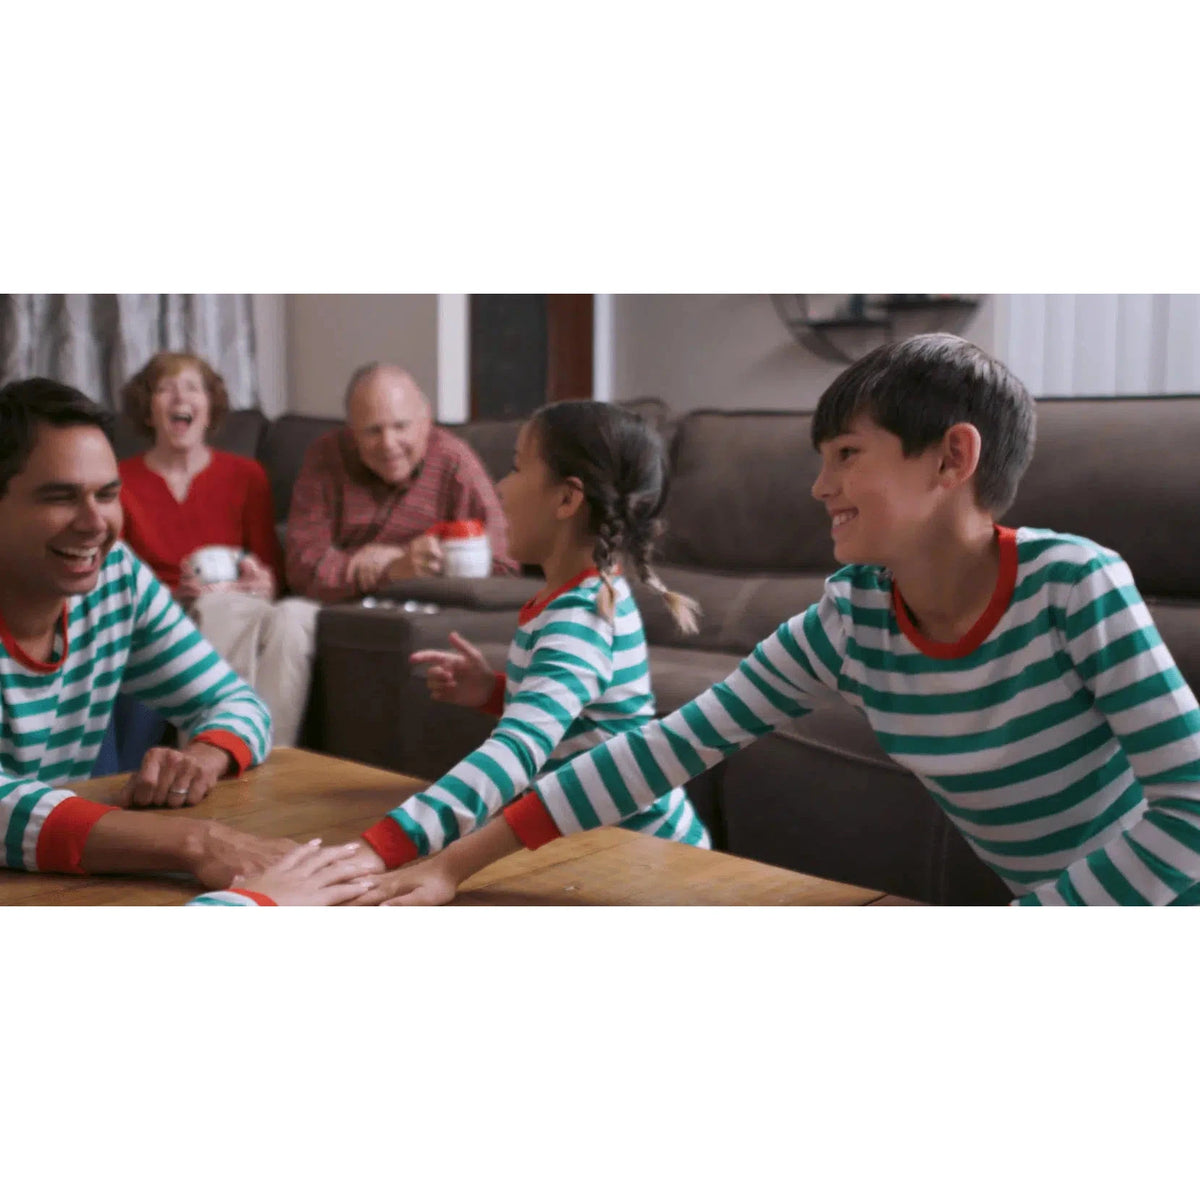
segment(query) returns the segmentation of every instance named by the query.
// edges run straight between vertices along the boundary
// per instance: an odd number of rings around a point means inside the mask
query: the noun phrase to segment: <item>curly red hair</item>
[[[164,352],[156,354],[122,387],[121,396],[124,414],[143,432],[152,433],[153,428],[150,422],[151,402],[154,391],[162,379],[176,375],[188,367],[195,367],[200,374],[210,405],[208,435],[216,430],[229,409],[229,397],[223,378],[209,363],[199,356],[186,352]]]

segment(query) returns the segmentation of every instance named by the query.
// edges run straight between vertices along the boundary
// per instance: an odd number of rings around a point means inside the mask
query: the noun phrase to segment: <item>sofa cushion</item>
[[[290,414],[286,414],[272,421],[264,436],[259,456],[270,478],[276,515],[281,522],[286,522],[296,479],[308,448],[322,434],[340,428],[344,422],[336,419]]]
[[[211,444],[218,449],[252,458],[258,457],[262,440],[271,423],[259,409],[240,409],[229,411],[211,438]],[[122,413],[116,417],[114,432],[114,448],[118,459],[125,459],[145,452],[151,446],[151,440]]]
[[[460,425],[446,426],[447,430],[467,443],[482,462],[492,480],[497,481],[505,476],[511,469],[517,439],[523,419],[501,421],[475,421]]]
[[[668,587],[691,597],[701,605],[700,628],[696,635],[680,634],[666,605],[656,593],[638,581],[632,584],[650,644],[744,655],[787,620],[819,599],[824,589],[824,573],[800,573],[785,575],[747,575],[663,565],[657,572]]]
[[[1120,553],[1127,560],[1144,595],[1200,597],[1200,555],[1190,551],[1200,544],[1200,505],[1185,501],[1195,490],[1197,433],[1200,429],[1200,397],[1044,400],[1037,402],[1037,442],[1034,456],[1010,511],[1003,518],[1005,524],[1034,526],[1084,536]]]
[[[511,469],[517,438],[525,417],[501,421],[475,421],[445,427],[468,443],[482,461],[493,481],[503,478]],[[657,429],[663,429],[668,421],[670,411],[663,401],[650,397],[614,402],[620,407],[641,416]]]
[[[651,681],[655,696],[657,715],[663,716],[673,712],[734,671],[741,660],[740,656],[652,646],[649,651]]]
[[[664,562],[730,571],[830,573],[838,567],[833,557],[828,516],[810,494],[821,461],[810,444],[809,414],[700,411],[681,417],[672,440],[672,489],[664,512],[667,528],[660,553]]]

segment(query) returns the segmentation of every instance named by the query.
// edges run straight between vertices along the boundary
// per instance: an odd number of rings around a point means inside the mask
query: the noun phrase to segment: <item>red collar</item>
[[[996,525],[996,530],[1000,559],[998,576],[995,589],[987,607],[968,632],[957,641],[950,643],[932,641],[916,629],[897,585],[893,583],[892,589],[893,609],[901,631],[916,648],[927,656],[938,659],[953,659],[967,656],[981,645],[993,630],[1007,609],[1015,588],[1018,560],[1015,529]]]
[[[577,587],[587,579],[600,576],[597,568],[592,567],[584,570],[557,589],[542,599],[535,596],[522,607],[519,614],[519,624],[523,624],[540,614],[552,601],[567,592]]]
[[[12,634],[2,614],[0,614],[0,640],[11,657],[27,669],[42,674],[49,674],[61,668],[69,653],[67,614],[67,607],[64,601],[60,616],[60,626],[62,638],[62,653],[56,662],[44,662],[34,659],[23,650]]]

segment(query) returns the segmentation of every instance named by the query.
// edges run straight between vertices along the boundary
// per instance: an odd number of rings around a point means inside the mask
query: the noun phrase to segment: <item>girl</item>
[[[547,583],[521,611],[505,675],[492,673],[478,649],[453,633],[454,651],[418,651],[410,661],[429,665],[428,684],[435,699],[484,709],[502,717],[490,739],[439,781],[409,799],[363,835],[383,863],[362,852],[376,870],[431,854],[494,817],[507,802],[524,792],[543,767],[553,768],[619,733],[639,728],[655,717],[641,617],[618,563],[622,558],[666,601],[682,631],[696,631],[696,606],[690,599],[668,591],[648,564],[666,494],[666,464],[661,439],[641,418],[596,401],[571,401],[542,407],[520,431],[512,471],[497,485],[515,558],[542,567]],[[681,788],[674,788],[623,824],[627,828],[708,848],[709,835]]]

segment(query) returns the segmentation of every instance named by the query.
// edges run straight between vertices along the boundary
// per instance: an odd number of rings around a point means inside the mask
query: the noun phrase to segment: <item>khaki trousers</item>
[[[302,598],[289,598],[276,602],[235,592],[214,592],[197,598],[191,613],[200,631],[239,676],[257,692],[271,713],[274,746],[295,746],[300,731],[308,699],[315,645],[316,620],[320,605]]]

